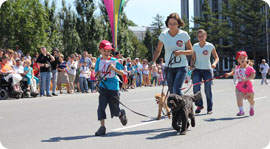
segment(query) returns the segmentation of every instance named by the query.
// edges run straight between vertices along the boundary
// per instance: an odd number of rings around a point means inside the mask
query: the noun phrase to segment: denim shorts
[[[119,91],[108,90],[104,88],[100,87],[99,88],[99,103],[97,112],[98,114],[98,120],[102,120],[106,119],[106,113],[105,111],[108,104],[109,104],[111,116],[112,119],[114,116],[118,117],[120,112],[119,103],[120,98],[120,94]]]

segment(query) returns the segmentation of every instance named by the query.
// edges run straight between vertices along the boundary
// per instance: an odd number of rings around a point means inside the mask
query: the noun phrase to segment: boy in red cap
[[[112,118],[115,116],[119,117],[120,120],[123,126],[127,124],[127,118],[124,109],[120,110],[119,105],[120,96],[119,91],[119,79],[116,74],[123,75],[123,67],[118,61],[116,58],[110,56],[111,52],[111,50],[113,50],[112,46],[110,42],[106,40],[101,41],[101,42],[99,46],[99,50],[102,56],[96,60],[95,71],[101,79],[100,78],[99,89],[99,99],[98,112],[97,110],[98,116],[98,121],[99,119],[101,125],[97,132],[94,134],[97,136],[102,136],[106,134],[106,130],[105,125],[106,114],[105,110],[108,104],[109,104],[111,116]]]
[[[243,108],[243,99],[247,99],[249,101],[250,105],[250,109],[249,113],[251,117],[252,116],[254,115],[254,90],[251,80],[255,78],[256,70],[255,72],[254,68],[249,65],[248,64],[248,57],[246,52],[244,51],[239,51],[236,56],[236,60],[237,60],[239,65],[233,71],[229,73],[226,73],[226,77],[233,76],[231,75],[235,74],[238,80],[238,82],[236,86],[236,90],[237,104],[239,108],[239,113],[237,113],[237,116],[241,116],[245,114]]]

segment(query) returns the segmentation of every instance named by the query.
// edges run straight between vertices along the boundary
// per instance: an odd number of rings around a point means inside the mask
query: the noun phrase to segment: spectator
[[[54,61],[55,59],[48,51],[47,53],[46,47],[41,47],[40,50],[41,50],[41,54],[39,56],[37,60],[37,62],[40,67],[40,80],[41,78],[40,85],[40,95],[41,97],[45,95],[44,92],[45,87],[46,89],[46,96],[48,97],[52,97],[52,95],[50,93],[50,89],[51,71],[51,67],[50,62]]]
[[[76,75],[76,70],[78,66],[78,64],[75,60],[75,55],[73,54],[71,54],[70,59],[68,62],[68,68],[69,84],[70,90],[67,92],[71,94],[74,92],[74,82]]]
[[[37,59],[37,57],[34,57],[33,60],[33,67],[34,77],[35,75],[38,79],[39,78],[40,68],[40,67],[36,61]]]
[[[149,81],[149,72],[148,61],[145,59],[144,58],[142,67],[143,79],[144,85],[145,87],[149,85],[148,83]]]
[[[138,58],[135,59],[136,67],[137,75],[136,80],[136,84],[137,88],[139,85],[141,88],[142,84],[142,64],[140,63],[140,59]]]
[[[82,93],[88,93],[88,85],[87,78],[89,78],[90,72],[89,67],[87,67],[87,62],[85,61],[81,67],[80,70],[80,88]]]
[[[52,91],[53,92],[52,95],[54,96],[58,96],[56,93],[57,79],[59,78],[57,77],[58,73],[57,68],[59,64],[59,52],[58,48],[53,48],[52,55],[53,57],[54,55],[55,60],[51,62],[52,80],[52,86],[53,84]]]
[[[153,85],[157,86],[158,72],[157,67],[154,65],[152,65],[152,69],[151,74],[152,78],[151,83],[152,87]]]
[[[264,82],[267,86],[268,85],[267,78],[267,74],[269,71],[269,65],[267,64],[265,59],[262,59],[262,63],[260,65],[260,70],[262,77],[261,84],[262,86]]]
[[[16,48],[16,52],[20,55],[23,56],[24,55],[22,51],[22,49],[21,51],[19,45],[15,45],[17,46],[14,48]]]
[[[95,85],[96,79],[95,74],[96,76],[95,72],[95,68],[93,65],[91,68],[91,71],[90,75],[91,73],[90,82],[90,88],[92,93],[95,92]]]
[[[4,54],[4,50],[2,49],[0,49],[0,56],[1,58]]]
[[[80,66],[83,66],[85,61],[87,63],[87,67],[90,68],[92,64],[92,62],[90,58],[88,57],[88,53],[89,52],[85,51],[84,50],[82,58],[80,60]]]
[[[14,51],[10,49],[8,49],[7,52],[8,57],[8,61],[11,66],[14,66],[16,63],[14,57]]]
[[[77,90],[77,92],[81,92],[80,85],[80,81],[79,83],[80,79],[79,81],[80,77],[79,79],[80,73],[80,63],[79,62],[81,58],[81,55],[76,55],[77,68],[76,73],[75,81],[74,82],[74,87],[76,84]]]
[[[32,59],[29,52],[27,52],[26,56],[24,58],[25,60],[29,60],[27,59],[31,60]]]
[[[31,66],[31,61],[32,60],[28,59],[25,61],[25,65],[24,70],[25,76],[27,79],[28,90],[30,91],[30,88],[31,84],[35,84],[32,86],[34,92],[36,89],[36,84],[40,83],[39,82],[38,78],[34,76],[33,70]]]
[[[59,59],[59,63],[57,67],[58,73],[58,77],[57,82],[58,88],[60,92],[60,94],[64,93],[62,91],[62,84],[66,84],[67,90],[68,93],[70,89],[69,88],[69,79],[67,71],[67,64],[65,60],[64,62],[64,56],[61,54],[60,53]]]
[[[21,61],[18,57],[16,60],[16,64],[17,65],[13,66],[13,68],[15,72],[16,73],[21,75],[24,76],[24,68],[21,63]]]
[[[7,74],[7,76],[3,78],[8,82],[8,81],[11,77],[12,81],[12,85],[15,93],[16,92],[18,93],[22,92],[20,88],[20,84],[19,83],[22,79],[21,75],[20,74],[16,74],[13,69],[11,65],[10,65],[8,61],[8,57],[4,56],[2,58],[2,62],[1,67],[0,74]]]

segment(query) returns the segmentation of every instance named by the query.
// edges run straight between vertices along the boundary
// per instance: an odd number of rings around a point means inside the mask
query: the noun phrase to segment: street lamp
[[[268,6],[267,8],[268,3],[266,0],[265,3],[266,1],[265,5],[266,19],[266,36],[267,50],[267,62],[270,63],[269,58],[269,39],[268,35],[269,37],[268,30]]]

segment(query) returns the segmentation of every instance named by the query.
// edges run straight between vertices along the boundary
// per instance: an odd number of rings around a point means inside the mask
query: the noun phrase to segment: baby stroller
[[[21,97],[22,93],[21,89],[19,88],[18,90],[14,90],[14,87],[12,85],[12,80],[13,82],[12,78],[8,79],[8,81],[5,81],[7,80],[3,78],[5,77],[9,74],[0,74],[0,100],[5,100],[9,97],[19,99]]]

